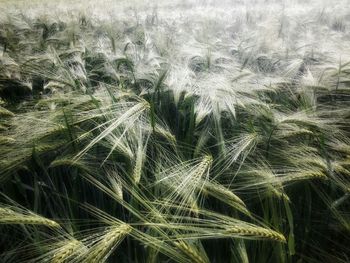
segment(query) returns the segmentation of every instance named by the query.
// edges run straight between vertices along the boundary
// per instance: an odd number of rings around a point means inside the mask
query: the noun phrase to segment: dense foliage
[[[148,9],[134,7],[118,10],[123,15],[115,15],[119,7],[112,7],[108,18],[81,8],[55,16],[47,7],[13,13],[10,8],[0,20],[0,244],[1,262],[285,262],[350,262],[350,224],[350,52],[349,47],[350,13],[347,5],[317,7],[321,1],[298,4],[296,0],[284,5],[274,1],[257,1],[248,6],[237,0],[234,5],[209,3],[200,7],[191,2],[168,3]]]

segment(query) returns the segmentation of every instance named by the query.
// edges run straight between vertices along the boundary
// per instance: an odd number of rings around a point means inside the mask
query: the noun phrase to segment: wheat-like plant
[[[13,207],[0,207],[0,213],[1,217],[0,222],[2,224],[19,224],[38,225],[42,225],[55,228],[59,228],[60,226],[58,223],[50,219],[45,218],[30,211],[21,209],[17,207],[11,208]]]

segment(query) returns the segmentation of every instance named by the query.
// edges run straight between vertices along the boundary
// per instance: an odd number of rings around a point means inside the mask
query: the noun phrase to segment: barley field
[[[207,0],[119,1],[115,0],[41,1],[1,0],[0,5],[0,263],[33,263],[173,263],[350,263],[350,0]]]

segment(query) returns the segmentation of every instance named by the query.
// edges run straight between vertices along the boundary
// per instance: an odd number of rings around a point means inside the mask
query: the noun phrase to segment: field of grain
[[[98,263],[102,262],[149,263],[318,263],[350,263],[350,0],[327,1],[323,0],[209,0],[119,1],[115,0],[43,1],[0,0],[0,262]]]

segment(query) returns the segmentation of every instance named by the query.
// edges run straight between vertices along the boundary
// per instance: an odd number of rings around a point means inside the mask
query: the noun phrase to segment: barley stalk
[[[110,254],[112,253],[115,248],[126,236],[131,231],[131,227],[126,224],[120,225],[107,228],[103,237],[91,246],[88,250],[86,256],[83,256],[85,262],[94,262],[98,263],[101,262],[105,262]]]
[[[194,176],[196,178],[201,178],[208,170],[212,164],[213,160],[212,156],[210,155],[206,155],[202,160],[196,169],[196,172]]]
[[[275,231],[263,228],[258,227],[242,226],[233,226],[226,229],[226,233],[229,234],[236,234],[242,236],[250,236],[266,238],[282,242],[286,242],[286,241],[285,237],[281,234]]]
[[[191,261],[191,262],[200,263],[208,263],[208,260],[200,255],[198,250],[193,246],[190,245],[183,241],[179,241],[175,242],[176,247],[177,247],[184,253],[188,256]]]
[[[55,228],[59,228],[61,226],[56,222],[54,221],[40,216],[33,213],[24,214],[22,213],[16,212],[11,209],[7,208],[0,208],[0,223],[3,224],[21,224],[40,225],[44,225]]]
[[[85,250],[86,250],[86,248],[83,244],[83,243],[75,239],[64,241],[63,241],[58,244],[59,248],[55,250],[55,252],[52,258],[52,263],[60,263],[67,262],[69,259]]]

